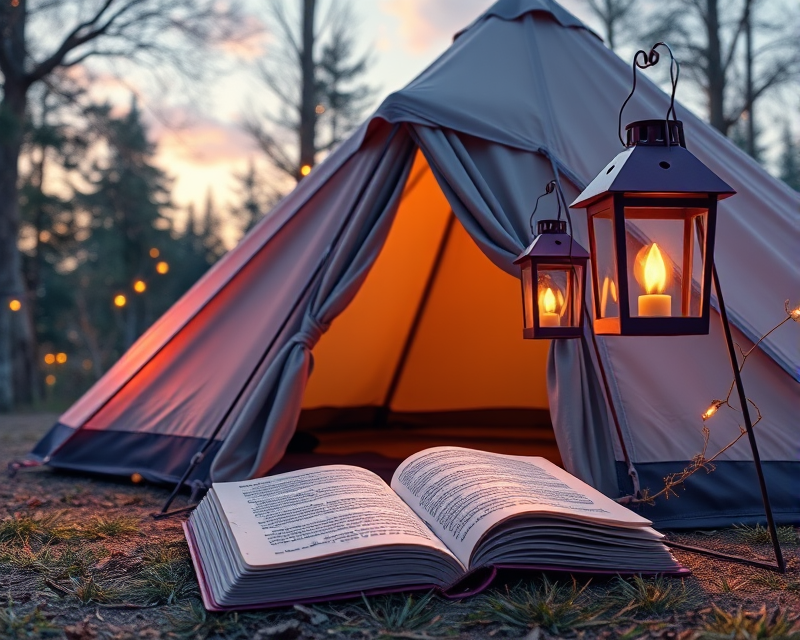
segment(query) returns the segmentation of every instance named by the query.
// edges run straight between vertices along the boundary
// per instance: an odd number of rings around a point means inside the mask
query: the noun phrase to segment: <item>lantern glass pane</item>
[[[523,300],[524,328],[534,328],[534,302],[533,297],[534,293],[532,267],[531,263],[529,262],[522,266],[522,284]]]
[[[582,274],[582,267],[578,265],[557,265],[539,264],[537,270],[538,281],[537,292],[537,299],[540,327],[579,327],[582,293],[580,286],[583,281]]]
[[[703,253],[700,249],[697,220],[704,230],[707,209],[676,207],[625,207],[630,315],[634,317],[698,317],[701,313],[701,289],[703,266]]]
[[[591,217],[594,234],[594,245],[592,249],[593,266],[597,283],[597,294],[596,306],[598,317],[603,318],[618,318],[620,314],[618,294],[618,276],[614,236],[613,220],[610,209]]]

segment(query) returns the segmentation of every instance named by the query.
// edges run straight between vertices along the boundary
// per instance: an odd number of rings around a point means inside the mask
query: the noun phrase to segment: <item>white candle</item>
[[[667,275],[666,266],[657,244],[653,243],[647,250],[643,272],[644,286],[646,293],[638,297],[638,315],[644,317],[671,317],[671,296],[663,293],[666,287]]]
[[[545,312],[540,314],[540,327],[560,327],[560,316],[556,313],[549,313]]]
[[[664,294],[647,294],[638,296],[638,315],[645,317],[671,317],[671,296]]]

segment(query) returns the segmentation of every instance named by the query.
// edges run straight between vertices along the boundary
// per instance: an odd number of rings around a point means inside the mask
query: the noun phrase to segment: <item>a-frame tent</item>
[[[279,464],[298,424],[320,436],[322,453],[376,451],[396,458],[437,442],[471,443],[500,451],[543,454],[561,461],[568,470],[612,496],[629,494],[636,484],[657,491],[665,475],[681,470],[702,448],[700,413],[726,391],[732,378],[716,313],[709,336],[669,338],[604,338],[546,343],[522,340],[519,285],[511,262],[530,240],[529,217],[533,203],[549,179],[558,178],[570,201],[620,148],[615,129],[619,106],[629,90],[630,69],[573,16],[551,0],[501,0],[462,33],[442,56],[406,88],[388,97],[372,118],[317,168],[174,306],[62,418],[33,451],[33,457],[56,467],[122,475],[138,473],[154,481],[175,482],[208,438],[212,442],[189,478],[196,484],[261,476]],[[716,259],[737,341],[745,347],[784,317],[784,300],[800,293],[798,218],[800,197],[689,112],[679,107],[690,150],[739,192],[720,206]],[[775,514],[780,522],[800,522],[800,432],[797,428],[800,348],[793,322],[763,340],[743,371],[748,393],[763,409],[757,432]],[[690,527],[759,521],[762,507],[747,446],[742,442],[721,456],[713,473],[694,476],[680,497],[641,509],[661,526]],[[644,80],[625,113],[631,120],[662,115],[667,107],[664,93]],[[736,414],[721,412],[712,422],[708,452],[716,451],[740,432]],[[574,212],[575,235],[586,246],[585,217]],[[598,373],[601,363],[610,381],[608,399]]]

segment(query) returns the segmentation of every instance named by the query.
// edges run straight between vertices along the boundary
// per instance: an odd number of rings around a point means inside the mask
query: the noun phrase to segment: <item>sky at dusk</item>
[[[256,149],[242,127],[243,117],[269,105],[269,95],[253,71],[256,59],[269,54],[270,33],[261,27],[259,35],[234,45],[227,45],[214,52],[219,67],[212,80],[184,89],[180,87],[159,87],[138,72],[101,72],[93,80],[96,96],[111,100],[123,113],[128,107],[132,90],[138,95],[152,139],[157,145],[157,163],[173,180],[173,200],[176,205],[175,222],[182,227],[188,203],[202,208],[210,188],[219,212],[237,199],[234,175],[245,172],[252,158],[264,164],[263,155]],[[377,107],[386,95],[401,88],[433,62],[451,43],[453,34],[469,24],[492,4],[492,0],[353,0],[353,7],[359,22],[359,39],[363,51],[373,50],[373,62],[366,79],[379,90],[372,108]],[[563,0],[562,5],[599,32],[598,22],[588,13],[584,0]],[[265,26],[264,0],[247,0],[253,28]],[[686,102],[687,95],[679,90],[679,98]],[[622,56],[631,56],[623,48]],[[322,1],[323,14],[327,3]]]
[[[216,52],[220,70],[201,86],[190,87],[188,91],[157,86],[145,76],[130,70],[96,70],[92,80],[95,97],[112,101],[121,114],[128,109],[132,93],[137,93],[151,137],[157,146],[156,162],[173,180],[173,200],[176,205],[175,217],[180,228],[189,202],[202,209],[210,188],[217,208],[223,214],[226,206],[237,199],[234,174],[246,172],[251,158],[263,163],[263,157],[241,127],[245,114],[256,112],[270,97],[253,73],[254,61],[269,53],[270,33],[265,29],[259,35]],[[353,5],[359,24],[361,50],[373,49],[373,61],[366,79],[378,89],[373,108],[377,107],[386,95],[401,88],[433,62],[450,44],[455,33],[472,22],[492,4],[492,0],[354,0]],[[589,24],[593,21],[582,8],[581,0],[571,0],[562,4]],[[265,22],[260,0],[251,0],[249,6],[256,28]]]

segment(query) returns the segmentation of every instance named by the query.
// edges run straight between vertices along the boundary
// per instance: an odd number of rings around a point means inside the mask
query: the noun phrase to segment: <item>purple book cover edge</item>
[[[193,530],[190,523],[187,519],[182,524],[199,585],[202,601],[206,610],[216,612],[235,611],[285,607],[297,604],[310,604],[357,598],[363,596],[385,595],[393,593],[437,590],[444,598],[456,600],[475,595],[485,590],[495,580],[498,569],[550,572],[591,575],[634,575],[612,570],[564,569],[566,568],[544,565],[500,564],[491,567],[486,576],[476,587],[456,592],[450,590],[469,576],[471,572],[467,574],[455,584],[445,589],[433,584],[353,592],[328,596],[307,598],[262,604],[222,606],[213,600],[204,568],[198,554]],[[635,575],[663,575],[681,577],[690,575],[692,570],[682,567],[670,572],[635,572]]]

